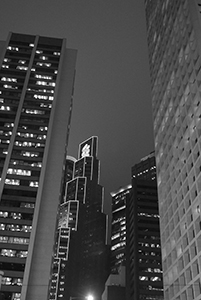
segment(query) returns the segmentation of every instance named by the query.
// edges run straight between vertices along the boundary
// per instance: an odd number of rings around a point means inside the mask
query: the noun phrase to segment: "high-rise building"
[[[161,256],[160,233],[159,220],[158,203],[156,177],[156,169],[154,153],[152,153],[144,158],[132,168],[132,192],[126,203],[126,288],[127,300],[160,300],[164,299],[163,294],[162,263]]]
[[[131,184],[124,187],[119,188],[117,191],[111,192],[112,200],[112,214],[111,235],[111,239],[110,270],[111,274],[118,274],[120,266],[125,263],[126,255],[125,257],[126,241],[126,202],[128,198],[130,195],[132,189],[132,185]]]
[[[108,275],[108,246],[106,245],[107,237],[107,217],[103,212],[103,188],[99,183],[100,163],[97,158],[98,142],[98,138],[93,136],[79,145],[78,160],[74,162],[72,179],[67,182],[64,196],[60,206],[60,213],[58,231],[58,241],[56,245],[55,257],[53,267],[53,272],[50,295],[50,300],[63,298],[68,299],[84,299],[89,293],[93,294],[95,299],[99,299],[104,289],[104,285]]]
[[[200,1],[192,0],[171,0],[159,1],[145,0],[147,30],[152,96],[155,144],[158,184],[159,205],[164,278],[165,300],[201,299],[201,219],[201,172],[201,84],[201,30]]]
[[[71,109],[75,69],[76,54],[75,50],[66,49],[66,43],[65,39],[52,38],[40,36],[10,33],[6,41],[0,43],[0,172],[1,176],[0,189],[0,269],[3,273],[1,284],[1,290],[6,300],[26,300],[47,299],[50,273],[52,262],[52,256],[57,220],[57,210],[60,202],[61,186],[65,161]]]
[[[110,274],[105,284],[105,289],[102,295],[102,300],[124,300],[126,299],[125,286],[125,277],[126,279],[125,272],[125,266],[123,266],[121,265],[118,270],[118,273],[114,274]]]

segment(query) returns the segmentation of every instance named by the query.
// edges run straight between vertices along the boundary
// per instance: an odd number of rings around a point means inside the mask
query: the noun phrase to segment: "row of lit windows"
[[[41,115],[45,114],[45,111],[44,110],[30,109],[23,109],[22,112],[25,113],[30,114]]]
[[[15,285],[22,286],[22,278],[18,278],[6,277],[2,277],[1,282],[2,285]]]
[[[31,176],[31,171],[30,170],[26,170],[18,169],[9,168],[7,171],[7,174],[12,174],[26,176]]]
[[[114,245],[114,246],[111,247],[112,252],[113,251],[121,247],[125,247],[126,243],[127,242],[123,241],[119,243]]]
[[[6,178],[5,180],[5,184],[14,185],[15,185],[19,186],[20,184],[20,180],[16,179],[14,179]],[[38,187],[39,184],[38,181],[29,181],[29,186],[32,187]]]
[[[3,230],[12,231],[18,231],[27,232],[31,232],[32,226],[28,225],[24,225],[12,224],[8,224],[0,223],[0,230],[5,231]]]
[[[162,273],[162,269],[156,268],[149,268],[151,267],[148,268],[144,270],[141,271],[145,272],[158,273]]]
[[[29,238],[22,238],[16,237],[4,236],[0,236],[0,243],[7,243],[22,244],[29,244]]]
[[[54,97],[52,96],[42,95],[38,94],[34,94],[33,98],[42,100],[46,100],[53,101],[54,99]]]
[[[10,164],[17,165],[22,165],[26,166],[37,167],[41,168],[42,166],[42,162],[33,162],[29,161],[17,160],[12,159],[10,162]]]
[[[151,217],[158,218],[159,218],[159,215],[157,214],[153,214],[141,212],[137,214],[139,215],[137,216],[142,216],[149,217],[153,218]]]
[[[47,75],[35,74],[35,77],[38,78],[43,79],[52,80],[52,76]]]
[[[2,76],[1,81],[15,82],[17,82],[17,79],[16,78],[8,77],[3,77]]]
[[[156,248],[154,247],[159,248],[160,248],[160,244],[149,243],[145,242],[138,242],[138,245],[143,247],[147,247]]]
[[[33,92],[37,92],[48,93],[52,93],[53,95],[54,91],[53,89],[42,89],[35,87],[33,88],[29,88],[26,90]],[[13,86],[13,88],[18,88],[15,86]]]
[[[47,136],[45,134],[41,135],[32,133],[24,132],[17,132],[17,135],[21,137],[28,138],[34,138],[42,140],[45,140]],[[49,127],[40,127],[40,131],[46,131],[48,128]],[[12,135],[12,132],[11,133]]]
[[[2,105],[1,107],[0,105],[0,110],[3,111],[10,111],[11,110],[10,106],[8,106]]]
[[[41,143],[27,142],[26,140],[25,142],[19,141],[15,141],[15,143],[13,143],[17,146],[22,147],[33,147],[38,148],[38,147],[40,148],[45,146],[45,144]]]
[[[14,212],[0,211],[0,217],[6,218],[21,219],[22,219],[22,214],[20,213]]]
[[[162,278],[157,276],[150,277],[146,276],[139,276],[139,279],[142,281],[162,281]]]
[[[49,86],[53,86],[53,87],[57,84],[54,82],[40,81],[36,81],[37,86],[38,85]]]

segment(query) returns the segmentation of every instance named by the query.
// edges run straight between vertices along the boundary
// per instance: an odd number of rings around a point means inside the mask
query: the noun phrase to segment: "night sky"
[[[143,157],[154,150],[153,141],[150,84],[149,80],[148,57],[146,40],[145,17],[143,0],[20,0],[16,1],[10,0],[0,0],[0,40],[6,40],[9,31],[28,34],[35,34],[63,38],[67,38],[67,47],[78,50],[73,111],[68,154],[77,158],[78,144],[93,135],[99,136],[99,149],[98,156],[101,162],[101,183],[105,188],[105,201],[110,202],[110,192],[130,183],[131,166],[138,162]]]

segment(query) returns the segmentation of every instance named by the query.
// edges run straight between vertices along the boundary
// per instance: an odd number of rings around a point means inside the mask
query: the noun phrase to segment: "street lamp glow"
[[[94,299],[93,295],[90,294],[86,296],[86,300],[94,300]]]

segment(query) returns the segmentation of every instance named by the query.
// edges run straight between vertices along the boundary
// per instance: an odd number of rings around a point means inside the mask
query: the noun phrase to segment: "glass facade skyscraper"
[[[201,28],[200,1],[190,0],[145,0],[146,17],[148,38],[148,43],[151,83],[156,159],[158,183],[159,204],[164,282],[165,300],[178,300],[201,299],[201,219],[200,213],[201,209],[201,131]]]
[[[76,51],[66,49],[65,39],[61,39],[38,36],[10,33],[6,41],[0,42],[0,175],[1,179],[0,186],[0,268],[3,272],[1,290],[6,300],[47,299],[53,247],[57,217],[57,211],[60,200],[60,192],[64,169],[69,128],[69,123],[72,106],[72,99],[75,69]]]

